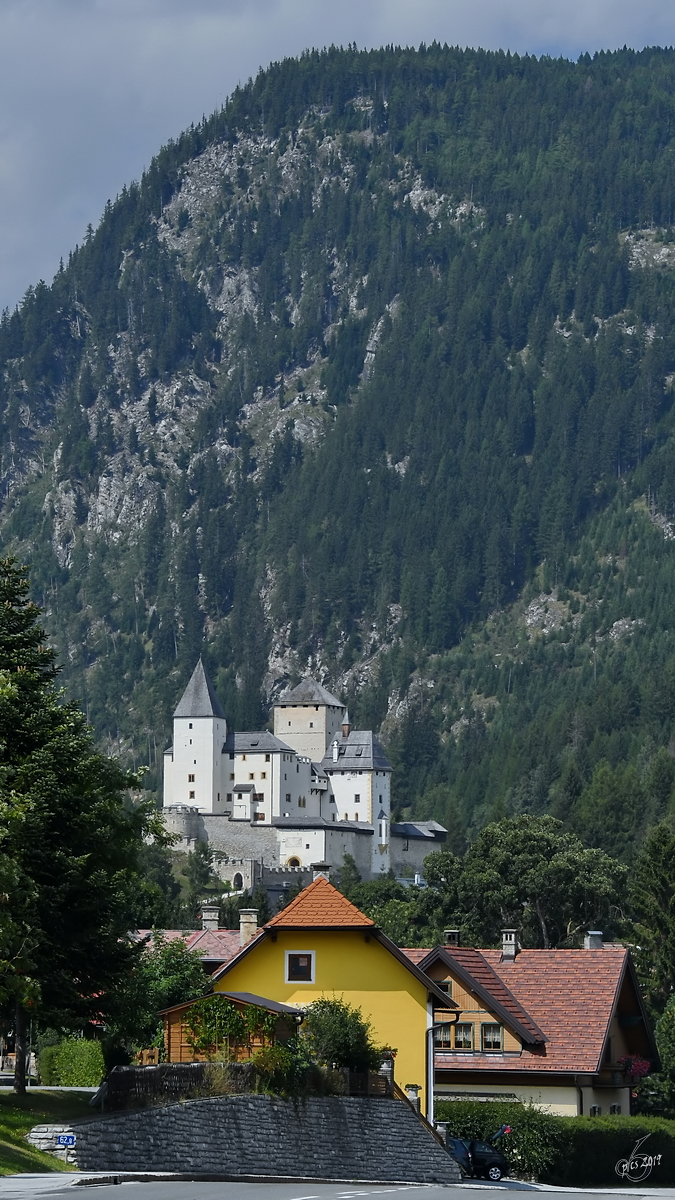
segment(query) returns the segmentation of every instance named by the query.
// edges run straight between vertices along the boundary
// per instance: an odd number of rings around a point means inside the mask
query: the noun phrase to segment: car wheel
[[[487,1172],[487,1176],[491,1181],[496,1182],[500,1181],[502,1177],[502,1170],[497,1166],[492,1165]]]

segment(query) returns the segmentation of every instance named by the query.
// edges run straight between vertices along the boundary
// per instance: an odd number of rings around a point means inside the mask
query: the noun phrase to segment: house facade
[[[339,997],[359,1009],[371,1024],[375,1043],[395,1049],[394,1076],[400,1087],[415,1083],[421,1090],[423,1112],[431,1098],[427,1090],[435,1009],[446,1013],[455,1009],[457,1004],[378,929],[374,922],[357,909],[321,875],[214,974],[214,991],[262,994],[300,1011],[319,998]]]
[[[587,935],[584,950],[519,950],[515,931],[505,931],[502,951],[446,945],[429,950],[406,950],[407,955],[455,1001],[459,1011],[451,1024],[436,1030],[434,1060],[436,1095],[449,1099],[503,1100],[530,1103],[559,1115],[626,1115],[630,1113],[630,1056],[638,1056],[658,1064],[658,1055],[629,951],[621,945],[603,945],[600,934]]]

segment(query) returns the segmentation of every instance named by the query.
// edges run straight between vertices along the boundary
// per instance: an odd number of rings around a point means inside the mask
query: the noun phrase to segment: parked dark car
[[[508,1161],[497,1148],[485,1141],[467,1140],[448,1136],[447,1143],[448,1152],[460,1166],[466,1176],[476,1178],[486,1178],[497,1183],[502,1177],[508,1175],[509,1169]]]

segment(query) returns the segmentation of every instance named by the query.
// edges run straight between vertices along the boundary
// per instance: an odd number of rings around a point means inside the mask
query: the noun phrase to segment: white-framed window
[[[285,983],[315,983],[315,952],[304,950],[290,950],[285,952]]]

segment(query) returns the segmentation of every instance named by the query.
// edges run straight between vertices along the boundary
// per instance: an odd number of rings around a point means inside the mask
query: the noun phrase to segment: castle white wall
[[[193,807],[202,812],[219,812],[225,809],[225,796],[223,791],[221,773],[222,769],[221,752],[227,733],[226,721],[221,718],[209,717],[174,718],[173,767],[171,773],[171,803]]]

